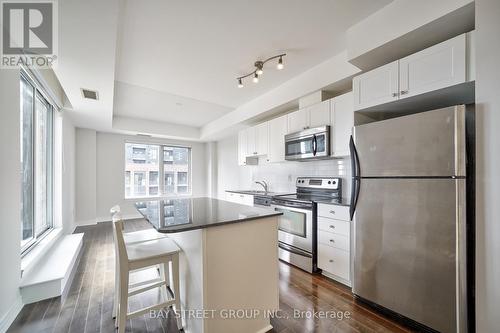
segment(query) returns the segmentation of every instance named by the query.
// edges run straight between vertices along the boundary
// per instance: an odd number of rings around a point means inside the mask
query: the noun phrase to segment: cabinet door
[[[256,156],[257,154],[256,134],[256,127],[251,127],[246,130],[247,134],[247,156]]]
[[[247,149],[247,130],[243,130],[238,133],[238,165],[246,165]]]
[[[400,60],[400,98],[404,98],[447,87],[457,84],[462,83],[466,81],[466,35],[464,34],[451,39],[404,58]]]
[[[269,141],[268,162],[272,163],[281,162],[285,162],[285,148],[284,137],[287,133],[287,117],[286,115],[269,121]]]
[[[393,62],[353,78],[354,109],[358,110],[393,101],[398,99],[399,91],[399,69],[398,61]]]
[[[254,197],[253,195],[243,194],[239,194],[240,200],[239,198],[239,203],[245,205],[249,206],[253,206],[254,204]]]
[[[330,124],[330,99],[325,101],[321,102],[308,107],[309,111],[309,124],[310,128],[322,126]]]
[[[350,252],[345,251],[322,244],[318,244],[318,267],[329,273],[341,278],[346,281],[350,281]]]
[[[235,202],[235,203],[239,203],[239,197],[237,193],[230,192],[226,192],[226,201]]]
[[[256,149],[257,155],[267,155],[268,153],[269,139],[269,123],[267,122],[263,122],[265,123],[260,124],[255,127]]]
[[[295,132],[300,131],[309,127],[309,108],[305,108],[288,114],[288,133],[291,133]]]
[[[336,157],[347,156],[350,154],[349,147],[349,142],[354,124],[353,92],[352,92],[336,97],[332,101],[332,106],[331,117],[332,121],[331,128],[331,154]]]

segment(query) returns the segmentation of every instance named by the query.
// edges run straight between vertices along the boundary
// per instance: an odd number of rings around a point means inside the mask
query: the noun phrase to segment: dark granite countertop
[[[350,206],[350,198],[336,198],[332,199],[326,198],[315,198],[314,201],[315,202],[317,203],[328,204],[343,206]]]
[[[158,231],[164,233],[173,233],[217,226],[226,224],[243,222],[263,218],[281,215],[283,213],[264,208],[253,207],[207,197],[189,198],[166,199],[150,201],[136,202],[135,205],[137,209],[154,227]]]
[[[246,194],[258,196],[264,196],[271,197],[279,195],[283,195],[290,194],[292,193],[286,192],[276,192],[268,191],[270,192],[251,190],[226,190],[226,192],[235,193]]]

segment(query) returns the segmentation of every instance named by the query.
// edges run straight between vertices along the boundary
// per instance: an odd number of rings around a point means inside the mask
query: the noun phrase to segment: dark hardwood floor
[[[25,305],[8,332],[44,333],[53,332],[114,332],[114,325],[111,313],[114,287],[114,255],[111,223],[101,223],[94,226],[79,227],[75,232],[85,232],[83,251],[75,277],[66,297],[63,301],[60,297]],[[310,332],[410,332],[410,330],[356,302],[347,287],[318,275],[311,275],[286,264],[280,262],[280,307],[279,318],[272,319],[273,333]],[[153,319],[146,316],[130,320],[127,325],[127,332],[177,332],[174,318],[170,312],[167,319]],[[320,319],[296,316],[297,311],[327,311],[336,313],[337,318]],[[130,306],[134,308],[151,304],[155,298],[155,294],[147,293],[131,300]],[[147,222],[140,220],[126,222],[126,232],[150,227]],[[349,313],[349,318],[340,319],[339,315],[344,315]]]

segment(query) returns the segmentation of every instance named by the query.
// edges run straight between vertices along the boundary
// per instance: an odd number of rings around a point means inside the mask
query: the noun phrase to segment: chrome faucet
[[[254,183],[261,185],[263,187],[266,194],[268,193],[268,184],[264,181],[257,181]]]

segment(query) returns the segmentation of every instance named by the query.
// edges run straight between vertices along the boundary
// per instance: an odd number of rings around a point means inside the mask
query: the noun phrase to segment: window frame
[[[123,179],[124,183],[123,190],[124,200],[132,200],[156,198],[187,197],[192,196],[193,187],[192,180],[192,147],[187,145],[172,144],[160,142],[138,141],[125,140],[123,148],[125,153],[124,160],[124,170]],[[127,171],[125,167],[127,159],[126,152],[127,148],[127,144],[147,145],[158,146],[158,185],[152,185],[154,186],[158,186],[158,195],[128,196],[126,191],[127,185],[125,179],[125,174]],[[188,192],[184,193],[165,193],[165,175],[164,152],[165,147],[181,148],[188,149],[188,167],[187,172]],[[134,171],[131,171],[130,181],[131,179],[130,188],[131,190],[133,187],[133,179]],[[147,192],[149,192],[148,183],[146,186]],[[149,180],[149,172],[147,176]],[[173,171],[175,177],[175,172]]]
[[[32,144],[31,173],[32,189],[31,198],[32,224],[32,236],[23,245],[23,240],[21,236],[20,246],[21,250],[21,258],[27,254],[43,239],[55,228],[54,223],[54,211],[55,207],[54,196],[55,164],[55,157],[54,153],[55,137],[54,133],[55,121],[55,114],[58,109],[48,96],[42,87],[23,67],[20,71],[20,83],[22,79],[31,86],[33,90],[33,99],[31,117],[32,125],[31,146]],[[36,130],[37,126],[36,113],[36,103],[37,97],[46,104],[50,113],[47,117],[47,123],[51,125],[47,130],[51,132],[47,134],[47,149],[51,151],[46,153],[49,157],[45,162],[50,169],[46,176],[46,185],[47,199],[46,208],[51,207],[46,211],[46,220],[50,222],[49,226],[38,233],[36,231],[36,211],[36,182],[35,178],[36,168],[35,148],[36,144]],[[23,214],[21,214],[21,233],[23,229]],[[22,109],[20,112],[24,112]]]

